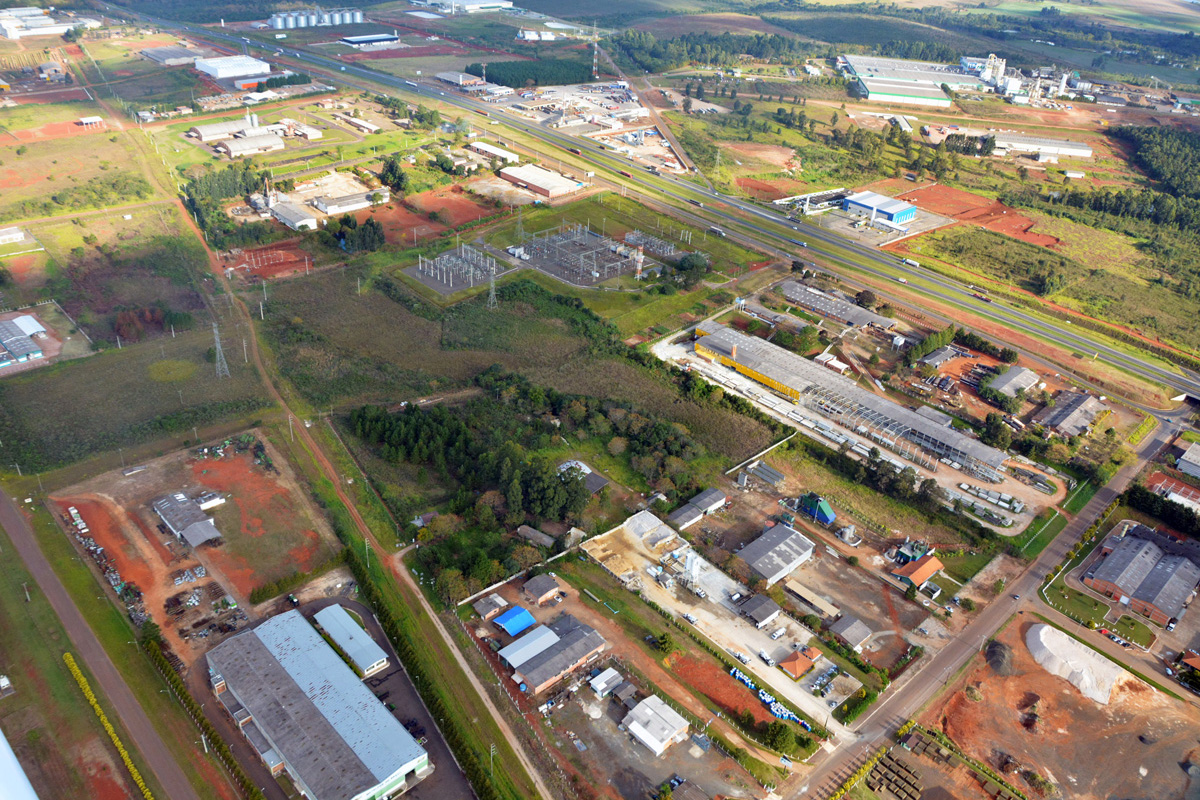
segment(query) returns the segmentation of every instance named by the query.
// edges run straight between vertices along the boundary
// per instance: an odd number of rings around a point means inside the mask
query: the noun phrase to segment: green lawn
[[[1044,510],[1013,543],[1024,557],[1031,559],[1036,558],[1057,536],[1069,522],[1068,518],[1063,515],[1056,510]]]
[[[964,585],[980,571],[995,557],[995,553],[968,553],[962,556],[948,557],[939,555],[939,559],[943,562],[945,573]]]
[[[1107,626],[1109,629],[1126,639],[1147,649],[1154,641],[1157,636],[1150,627],[1144,622],[1129,615],[1123,615],[1115,624]]]
[[[1099,487],[1091,481],[1085,481],[1080,484],[1072,491],[1061,505],[1062,510],[1070,514],[1076,514],[1083,510],[1083,509],[1095,494]]]
[[[1083,624],[1098,627],[1105,627],[1104,618],[1108,611],[1108,605],[1099,599],[1067,586],[1060,578],[1045,590],[1045,598],[1050,605],[1062,613]]]

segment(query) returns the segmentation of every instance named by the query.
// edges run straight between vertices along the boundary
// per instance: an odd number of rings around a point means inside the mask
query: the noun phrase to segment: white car
[[[771,634],[770,638],[773,640],[777,640],[781,638],[786,632],[786,628],[779,628]]]

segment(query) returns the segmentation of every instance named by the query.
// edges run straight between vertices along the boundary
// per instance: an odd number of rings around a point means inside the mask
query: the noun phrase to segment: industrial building
[[[377,800],[397,796],[434,770],[425,751],[297,610],[291,610],[221,643],[206,655],[211,684],[218,699],[273,774],[286,773],[299,790],[311,800]]]
[[[532,695],[538,694],[560,681],[566,675],[582,666],[600,653],[606,645],[605,639],[593,628],[581,622],[568,613],[547,626],[541,626],[518,641],[522,643],[536,635],[530,642],[505,657],[506,648],[499,653],[515,670],[512,677],[522,691]]]
[[[384,650],[348,612],[343,606],[334,604],[320,610],[314,616],[315,621],[334,643],[350,660],[363,678],[369,677],[388,667],[389,659]]]
[[[315,198],[312,202],[317,209],[328,215],[348,213],[370,207],[374,205],[388,202],[390,198],[390,189],[384,187],[363,192],[355,193],[338,197],[322,196]]]
[[[397,35],[391,34],[369,34],[371,35],[351,36],[343,37],[340,42],[357,49],[365,49],[370,48],[374,49],[373,46],[398,43],[400,39]]]
[[[873,634],[870,628],[858,618],[850,615],[845,615],[828,627],[829,632],[856,653],[861,653],[863,647]]]
[[[498,594],[492,593],[474,602],[472,606],[484,621],[488,621],[503,611],[508,606],[508,602]]]
[[[604,698],[624,682],[624,680],[620,673],[614,668],[610,667],[601,672],[593,678],[589,680],[589,685],[592,689],[598,698]]]
[[[0,245],[14,244],[24,241],[25,235],[21,228],[18,227],[0,228]]]
[[[1014,133],[998,132],[991,135],[994,142],[996,151],[1040,153],[1061,156],[1088,158],[1093,156],[1093,149],[1084,143]]]
[[[46,335],[46,329],[31,315],[23,315],[11,320],[0,321],[0,368],[44,358],[44,353],[41,346],[34,338]]]
[[[781,607],[774,601],[764,595],[754,595],[742,602],[739,607],[739,612],[753,622],[756,628],[761,629],[777,619],[782,612]]]
[[[1119,535],[1108,538],[1101,547],[1102,558],[1090,567],[1082,580],[1085,585],[1128,606],[1130,611],[1145,616],[1161,626],[1182,616],[1187,601],[1200,582],[1200,568],[1190,555],[1185,553],[1186,545],[1177,545],[1151,529],[1137,525]]]
[[[882,316],[851,302],[833,296],[816,289],[794,281],[785,281],[779,287],[785,298],[790,302],[820,315],[834,319],[845,324],[860,327],[870,326],[888,330],[895,326],[895,320]]]
[[[460,87],[480,85],[485,83],[480,77],[461,72],[454,71],[439,72],[435,76],[438,80]]]
[[[73,16],[69,18],[56,17],[49,15],[53,8],[49,9],[34,7],[18,7],[12,8],[0,9],[0,35],[10,39],[19,39],[32,36],[61,36],[71,30],[78,28],[97,28],[101,26],[100,21],[90,18]]]
[[[270,17],[269,24],[272,29],[279,30],[313,27],[336,26],[355,24],[360,24],[364,22],[363,11],[353,8],[343,8],[327,10],[316,7],[316,8],[277,12]]]
[[[317,221],[315,216],[305,208],[289,203],[278,203],[270,208],[272,216],[290,229],[298,231],[307,230],[317,230]]]
[[[443,13],[451,15],[460,14],[467,14],[486,13],[512,9],[514,5],[512,0],[418,0],[412,4],[437,7]]]
[[[583,188],[582,183],[536,165],[528,164],[526,165],[506,167],[500,170],[500,177],[516,185],[548,198],[556,198],[576,192]]]
[[[198,504],[180,491],[154,500],[151,506],[166,526],[179,540],[187,543],[190,547],[195,548],[208,542],[220,539],[221,535],[214,523],[200,508]]]
[[[726,495],[718,489],[709,488],[702,491],[681,507],[667,517],[667,521],[681,531],[694,524],[707,515],[720,510],[724,507],[727,501]]]
[[[769,586],[785,578],[811,558],[815,549],[814,544],[801,533],[783,524],[777,524],[742,549],[737,555],[743,559],[755,573],[764,579]]]
[[[1004,84],[1006,62],[992,54],[985,58],[964,56],[958,66],[901,59],[860,55],[844,55],[839,58],[839,65],[847,76],[856,80],[861,92],[867,100],[946,108],[952,103],[942,87],[946,86],[952,91],[989,91]]]
[[[1016,398],[1019,392],[1025,392],[1039,383],[1039,377],[1036,372],[1024,367],[1011,367],[1004,372],[991,378],[987,383],[986,387],[992,389],[1009,398]]]
[[[659,757],[673,744],[686,741],[689,735],[689,722],[657,695],[652,694],[636,705],[624,719],[622,723],[625,729],[635,738]]]
[[[218,80],[232,78],[268,75],[271,71],[270,65],[263,61],[244,55],[197,59],[194,66],[197,70]]]
[[[923,85],[879,78],[863,77],[858,79],[858,85],[864,99],[875,102],[914,105],[938,108],[948,108],[953,103],[940,87],[932,85]]]
[[[513,152],[482,141],[475,141],[466,146],[467,149],[488,157],[497,159],[508,164],[517,164],[520,160],[520,156]]]
[[[913,205],[901,200],[869,191],[862,191],[849,196],[843,200],[842,210],[868,216],[873,220],[880,218],[893,223],[900,224],[911,222],[915,219],[916,209]]]
[[[667,516],[667,522],[680,531],[685,530],[701,520],[704,515],[699,509],[689,503],[687,503]]]
[[[215,149],[222,151],[231,158],[236,158],[281,150],[285,149],[285,144],[283,139],[275,133],[264,133],[222,141],[215,145]]]
[[[696,353],[717,363],[729,366],[778,392],[796,403],[831,419],[843,426],[858,431],[872,441],[902,454],[912,446],[930,451],[957,468],[994,482],[1000,482],[1005,471],[1005,453],[888,399],[867,391],[850,378],[838,375],[806,359],[756,337],[746,335],[716,323],[707,323],[697,328]]]
[[[147,59],[163,66],[178,66],[192,64],[198,59],[208,57],[212,54],[211,51],[193,49],[181,46],[164,46],[140,50],[140,54]]]
[[[1181,471],[1190,476],[1200,478],[1200,443],[1191,443],[1177,461],[1177,466]]]
[[[2,729],[0,729],[0,783],[4,788],[6,800],[39,800],[22,766],[18,760]]]
[[[1085,393],[1065,390],[1058,394],[1052,407],[1045,408],[1033,418],[1033,422],[1063,437],[1068,438],[1081,435],[1087,432],[1100,414],[1107,410],[1107,406],[1098,399]]]

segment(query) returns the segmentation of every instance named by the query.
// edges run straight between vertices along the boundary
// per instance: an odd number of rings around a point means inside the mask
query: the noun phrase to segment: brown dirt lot
[[[458,227],[494,213],[493,209],[482,203],[467,193],[459,183],[407,197],[407,202],[425,214],[437,212],[443,223],[450,227]]]
[[[1085,698],[1074,686],[1037,666],[1024,643],[1025,631],[1038,620],[1019,617],[996,637],[1013,649],[1013,675],[1001,678],[978,655],[952,689],[926,711],[920,722],[950,735],[967,753],[997,769],[1001,755],[1010,754],[1026,769],[1032,769],[1055,782],[1064,796],[1079,800],[1105,800],[1112,797],[1183,798],[1188,779],[1179,765],[1200,756],[1195,734],[1200,728],[1200,710],[1170,698],[1129,675],[1120,680],[1107,707]],[[1021,721],[1035,701],[1039,719],[1031,731]],[[964,690],[969,686],[979,693],[980,700],[972,701]],[[1019,789],[1030,790],[1019,777],[1011,776]]]
[[[239,267],[246,265],[246,269],[237,269],[238,275],[252,281],[257,280],[264,281],[305,272],[306,268],[312,268],[313,257],[301,248],[298,241],[292,240],[246,250],[240,255],[232,259],[226,256],[224,265],[228,267]]]
[[[1039,246],[1052,247],[1060,243],[1057,237],[1031,232],[1036,222],[998,201],[992,200],[969,192],[935,184],[906,192],[898,197],[928,211],[977,225]]]
[[[39,91],[33,94],[15,96],[11,98],[19,104],[47,104],[74,101],[85,101],[91,99],[84,88],[65,88],[60,90]]]
[[[729,32],[734,35],[759,33],[764,34],[775,34],[787,37],[795,36],[790,32],[768,23],[757,17],[748,15],[732,13],[669,16],[636,25],[636,29],[648,31],[658,38],[670,38],[689,33]]]
[[[756,159],[781,168],[789,168],[796,163],[795,151],[791,148],[776,145],[741,142],[739,143],[720,143],[723,148],[750,159]]]
[[[417,241],[433,238],[449,229],[446,225],[432,222],[422,215],[395,203],[384,206],[379,206],[373,209],[364,209],[355,215],[360,223],[372,217],[383,226],[386,241],[390,244],[412,244]]]
[[[669,660],[669,667],[686,682],[708,697],[728,716],[739,715],[748,709],[753,715],[755,720],[760,723],[770,723],[774,718],[751,690],[735,679],[713,661],[708,660],[702,661],[694,657],[675,654]]]

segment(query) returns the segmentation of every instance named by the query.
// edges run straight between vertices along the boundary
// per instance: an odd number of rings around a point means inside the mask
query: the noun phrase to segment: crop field
[[[88,136],[87,147],[81,147],[78,139],[64,139],[32,142],[0,146],[0,220],[56,215],[75,210],[137,202],[150,196],[151,190],[138,171],[128,172],[129,165],[140,163],[137,152],[123,135],[104,136]]]
[[[877,45],[899,40],[919,40],[934,43],[942,43],[969,52],[979,48],[979,40],[973,37],[954,33],[930,26],[887,17],[835,12],[809,12],[802,15],[783,14],[765,16],[766,21],[785,27],[806,38],[824,42],[844,44]]]
[[[153,342],[112,350],[87,358],[58,363],[7,378],[0,386],[0,437],[9,458],[29,472],[73,462],[105,450],[131,446],[163,437],[192,438],[192,428],[238,416],[253,414],[267,406],[256,371],[233,352],[240,336],[231,322],[221,325],[232,378],[218,381],[205,354],[212,343],[211,329],[201,324],[195,329]]]
[[[715,31],[728,32],[734,35],[754,34],[758,33],[791,36],[791,32],[768,23],[754,15],[731,13],[715,13],[717,14],[675,15],[635,25],[637,29],[649,32],[659,39],[666,39],[690,33],[702,33]]]
[[[1043,8],[1050,8],[1064,14],[1070,14],[1142,29],[1149,28],[1175,33],[1182,31],[1200,31],[1200,16],[1185,3],[1178,0],[1102,0],[1085,4],[1075,4],[1067,2],[1033,2],[1029,0],[1002,0],[998,3],[989,3],[977,9],[981,13],[999,13],[1016,16],[1038,16]],[[977,7],[964,7],[965,12],[975,12]]]
[[[208,89],[202,79],[188,66],[163,66],[141,56],[139,50],[178,44],[177,38],[169,36],[153,36],[134,39],[111,39],[85,42],[82,46],[87,57],[79,59],[79,65],[92,84],[108,84],[105,88],[97,86],[96,90],[105,94],[113,93],[139,107],[154,105],[174,106],[190,103],[194,94],[207,93]]]

